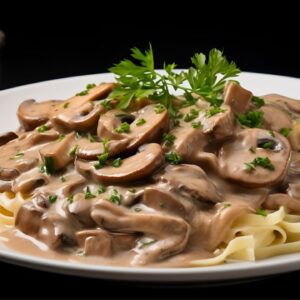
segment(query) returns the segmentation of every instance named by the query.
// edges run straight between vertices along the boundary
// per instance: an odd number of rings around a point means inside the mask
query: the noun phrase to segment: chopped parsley
[[[111,108],[110,100],[106,99],[104,101],[103,99],[100,103],[103,108],[107,110],[110,110]]]
[[[96,197],[91,191],[89,186],[87,186],[85,192],[84,190],[84,195],[85,199],[91,199]]]
[[[199,116],[199,111],[195,110],[196,109],[192,109],[191,108],[190,113],[186,114],[183,120],[186,122],[190,122],[195,119]]]
[[[57,196],[55,195],[49,195],[49,197],[48,198],[50,203],[55,203],[57,199]]]
[[[225,112],[226,110],[216,106],[211,107],[208,111],[207,111],[205,115],[209,118],[219,113]]]
[[[262,126],[263,118],[264,113],[260,111],[251,111],[243,115],[241,114],[239,114],[236,116],[241,125],[252,128],[259,128]]]
[[[250,172],[256,169],[257,166],[259,166],[265,169],[267,169],[274,172],[275,168],[274,166],[268,157],[256,157],[253,161],[249,163],[245,163],[245,170]]]
[[[76,94],[76,96],[84,96],[88,94],[88,90],[84,90]]]
[[[74,157],[75,157],[78,146],[79,145],[75,145],[70,149],[69,154],[69,156]]]
[[[37,131],[40,133],[42,133],[50,129],[49,128],[47,125],[41,125],[41,126],[37,128]]]
[[[163,141],[164,141],[166,146],[169,147],[173,145],[176,138],[173,134],[168,133],[164,133],[163,136]]]
[[[73,203],[74,196],[73,195],[69,195],[67,198],[67,200],[70,204]]]
[[[58,136],[58,140],[61,141],[65,138],[65,134],[61,134]]]
[[[261,208],[257,208],[256,210],[256,214],[259,215],[266,217],[267,215],[267,214],[266,210],[265,210]]]
[[[198,122],[193,122],[192,121],[191,126],[196,129],[197,128],[202,128],[203,126],[200,121]]]
[[[231,207],[231,204],[229,203],[224,203],[222,209],[223,210],[227,208]]]
[[[145,124],[146,122],[146,120],[142,118],[140,119],[138,119],[136,123],[137,126],[141,126]]]
[[[251,101],[257,108],[260,108],[265,105],[265,103],[264,99],[261,98],[256,96],[252,96]]]
[[[96,157],[98,158],[98,163],[94,164],[95,169],[97,169],[97,170],[102,168],[107,164],[108,156],[109,155],[108,152],[106,152],[100,155]]]
[[[44,168],[43,166],[44,172],[46,172],[48,174],[53,174],[55,172],[54,161],[53,157],[49,156],[48,157],[44,157]]]
[[[252,147],[250,147],[249,150],[251,153],[256,153],[256,148]]]
[[[274,147],[274,142],[268,141],[270,142],[266,142],[258,146],[261,148],[268,149],[273,149]]]
[[[67,103],[64,103],[63,107],[64,109],[68,108],[68,107],[70,103],[69,102],[65,102]]]
[[[274,130],[269,130],[268,132],[271,137],[275,137],[275,135],[273,131]]]
[[[14,160],[20,158],[24,156],[24,152],[19,152],[14,155],[15,156],[10,157],[10,160]]]
[[[136,212],[141,212],[143,210],[141,208],[137,207],[135,207],[134,210]]]
[[[95,137],[90,133],[88,133],[87,137],[90,143],[91,142],[92,143],[96,141]]]
[[[132,193],[136,193],[136,189],[134,188],[129,188],[128,191]]]
[[[96,85],[95,83],[90,83],[86,85],[86,89],[88,90],[93,88],[97,86]]]
[[[155,113],[159,114],[163,112],[164,110],[165,112],[165,106],[161,104],[157,104],[154,109],[155,111]]]
[[[113,189],[112,193],[110,195],[108,200],[113,203],[119,205],[120,205],[121,201],[121,197],[117,190],[115,189]]]
[[[99,193],[97,194],[101,194],[105,192],[106,190],[104,186],[100,185],[98,188],[97,192]]]
[[[118,133],[129,133],[130,131],[130,126],[127,122],[123,122],[119,127],[115,128],[115,131]]]
[[[180,164],[182,161],[182,157],[174,151],[172,151],[170,152],[165,154],[165,158],[168,163],[175,165]]]
[[[66,182],[66,178],[63,176],[60,177],[61,182]]]
[[[281,127],[280,132],[283,136],[287,137],[292,130],[291,128],[282,128]]]
[[[113,166],[113,167],[117,168],[121,166],[122,162],[122,159],[120,158],[118,158],[114,160],[112,164]]]

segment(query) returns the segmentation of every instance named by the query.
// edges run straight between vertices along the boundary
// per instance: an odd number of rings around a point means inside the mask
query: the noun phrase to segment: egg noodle
[[[243,215],[236,220],[228,232],[224,241],[214,253],[217,256],[207,259],[194,260],[190,263],[194,266],[208,266],[220,264],[229,261],[237,260],[246,261],[253,261],[283,254],[300,252],[300,216],[287,213],[283,206],[277,211],[271,211],[265,216],[252,213],[248,213]],[[30,200],[30,197],[26,197],[20,193],[14,194],[6,192],[0,194],[0,225],[14,226],[16,216],[19,209],[26,201]]]

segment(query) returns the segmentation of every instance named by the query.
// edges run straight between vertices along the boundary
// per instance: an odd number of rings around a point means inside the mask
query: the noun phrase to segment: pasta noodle
[[[234,222],[225,239],[225,246],[219,249],[216,256],[212,258],[192,261],[192,265],[197,266],[205,266],[216,265],[231,260],[239,260],[252,261],[289,253],[300,252],[300,216],[289,214],[285,211],[284,207],[281,206],[279,210],[269,213],[266,217],[252,213],[248,213],[240,217]]]
[[[24,194],[18,193],[15,194],[6,192],[4,193],[0,193],[0,223],[1,225],[14,226],[15,220],[16,215],[21,206],[27,201],[31,199],[22,195]]]

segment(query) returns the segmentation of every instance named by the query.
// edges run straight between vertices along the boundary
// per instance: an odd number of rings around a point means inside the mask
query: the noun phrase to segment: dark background
[[[0,90],[24,84],[56,78],[105,72],[112,64],[129,55],[129,48],[135,46],[146,48],[150,41],[153,45],[157,68],[161,67],[164,61],[177,63],[180,68],[189,67],[189,57],[196,52],[207,52],[213,47],[223,49],[227,57],[235,61],[242,70],[300,77],[300,56],[298,10],[286,1],[279,6],[268,4],[241,1],[236,4],[228,2],[222,4],[211,2],[211,6],[204,7],[202,2],[176,2],[164,3],[142,1],[130,2],[106,3],[81,2],[73,12],[74,4],[70,2],[63,10],[62,3],[42,2],[31,5],[12,2],[5,10],[0,8],[0,28],[6,33],[6,45],[0,52]],[[298,298],[297,288],[289,289],[283,288],[286,284],[290,284],[300,276],[299,272],[273,277],[260,281],[235,285],[215,287],[193,287],[173,285],[168,287],[163,284],[153,286],[145,285],[131,285],[45,273],[0,263],[0,272],[7,277],[2,277],[1,285],[9,287],[1,290],[1,298],[117,298],[203,298]],[[34,286],[38,286],[44,292],[37,292]]]

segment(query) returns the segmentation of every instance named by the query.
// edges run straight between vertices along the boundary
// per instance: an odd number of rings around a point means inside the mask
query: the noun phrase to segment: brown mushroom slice
[[[18,138],[18,135],[16,133],[9,131],[11,132],[8,132],[0,134],[0,146],[7,144],[8,142],[17,138]]]
[[[296,213],[300,213],[300,200],[292,197],[286,194],[276,193],[277,194],[272,194],[268,196],[268,197],[263,204],[263,207],[267,209],[273,210],[277,210],[282,206],[283,206],[289,211],[295,212]]]
[[[124,115],[129,115],[119,110],[111,110],[101,116],[100,120],[99,120],[97,133],[100,138],[104,138],[105,137],[114,140],[118,140],[126,138],[130,139],[130,144],[127,146],[127,150],[134,150],[139,146],[145,143],[156,142],[161,136],[169,127],[169,119],[167,109],[160,113],[156,113],[156,105],[148,105],[139,110],[135,115],[133,120],[126,122],[130,124],[130,131],[127,133],[117,133],[115,129],[119,126],[124,122]],[[138,122],[143,119],[144,123],[142,125]]]
[[[300,124],[296,122],[294,122],[292,127],[290,128],[292,129],[288,135],[288,137],[287,137],[290,142],[291,146],[294,151],[300,151]]]
[[[153,144],[146,144],[140,147],[138,152],[134,155],[127,158],[123,160],[121,166],[117,168],[110,166],[106,166],[97,170],[94,165],[95,165],[95,161],[90,162],[78,160],[75,162],[77,170],[84,175],[90,175],[98,182],[119,183],[123,183],[142,179],[148,176],[164,163],[164,156],[162,148],[159,144],[151,143]]]
[[[220,174],[224,177],[235,181],[245,186],[252,187],[260,187],[273,185],[282,181],[287,169],[288,162],[290,155],[290,145],[287,139],[283,136],[274,132],[274,137],[270,135],[269,131],[261,129],[244,129],[233,139],[223,144],[219,154]],[[246,163],[251,163],[256,157],[268,158],[275,169],[272,170],[258,166],[251,170],[247,170],[247,166]],[[262,147],[268,142],[268,150]]]
[[[91,216],[99,227],[112,231],[122,233],[144,233],[146,237],[150,236],[154,243],[148,244],[138,243],[138,246],[134,249],[137,254],[133,259],[132,264],[141,265],[151,262],[160,260],[180,252],[185,248],[190,234],[190,226],[182,219],[177,217],[165,215],[144,213],[135,213],[123,207],[114,204],[106,200],[100,199],[95,204],[92,210]]]
[[[293,124],[292,119],[287,112],[273,105],[265,105],[260,108],[260,111],[264,112],[263,117],[263,128],[273,130],[279,132],[283,128],[292,128]]]
[[[249,106],[252,96],[252,92],[249,91],[240,86],[238,83],[234,82],[228,82],[225,87],[224,94],[224,104],[229,105],[234,113],[240,113],[240,114],[244,113],[248,110]]]
[[[171,165],[166,166],[166,168],[160,172],[154,175],[154,178],[162,182],[166,182],[173,187],[174,191],[179,194],[189,199],[192,199],[197,201],[206,202],[216,203],[221,201],[221,197],[216,187],[206,174],[200,167],[195,165],[182,164],[177,166]]]
[[[49,116],[61,105],[62,101],[56,100],[52,100],[41,102],[39,103],[32,99],[21,102],[19,107],[17,111],[17,115],[20,123],[26,131],[31,130],[45,123],[49,120]]]
[[[292,98],[287,97],[282,95],[276,94],[268,94],[261,97],[268,103],[275,104],[276,104],[285,110],[287,109],[290,113],[293,113],[300,114],[300,101]]]
[[[73,156],[70,152],[75,145],[76,144],[75,137],[75,133],[71,133],[67,135],[61,140],[58,140],[48,144],[41,149],[39,151],[43,161],[45,161],[50,158],[53,162],[53,167],[56,171],[65,167],[72,161],[75,154],[75,152]]]
[[[49,182],[49,178],[43,173],[40,172],[39,168],[35,168],[31,170],[21,174],[20,176],[13,181],[12,186],[12,190],[14,193],[21,192],[25,194],[27,194],[31,192],[36,188],[40,186]]]
[[[106,110],[100,105],[95,105],[91,102],[86,102],[79,106],[74,106],[59,112],[52,117],[51,116],[51,121],[56,127],[64,129],[74,130],[82,132],[95,128],[99,119],[101,113],[102,113]]]
[[[78,141],[77,156],[77,157],[88,160],[95,159],[97,159],[97,157],[105,152],[104,146],[102,142],[92,142],[92,143],[86,138],[82,138]],[[106,148],[108,149],[109,156],[112,157],[124,151],[128,145],[130,141],[131,140],[124,138],[126,139],[118,140],[111,140],[106,144]]]

